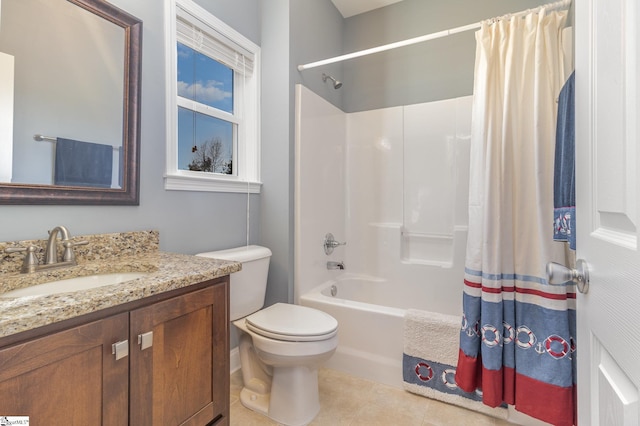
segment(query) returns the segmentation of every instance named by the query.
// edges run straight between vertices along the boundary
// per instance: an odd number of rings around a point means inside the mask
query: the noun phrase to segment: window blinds
[[[188,12],[177,6],[176,29],[177,41],[218,61],[224,64],[245,77],[249,77],[253,74],[254,60],[254,55]]]

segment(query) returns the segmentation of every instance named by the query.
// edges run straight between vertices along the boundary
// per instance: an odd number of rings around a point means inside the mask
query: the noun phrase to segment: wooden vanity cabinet
[[[128,339],[128,314],[122,314],[96,321],[0,350],[0,416],[28,416],[31,425],[126,425],[128,418],[128,399],[129,367],[127,358],[116,361],[112,353],[112,343]]]
[[[138,339],[131,352],[130,425],[176,425],[203,426],[221,420],[220,424],[228,424],[229,390],[229,378],[228,315],[226,310],[227,286],[216,286],[207,288],[132,311],[130,318],[130,335]]]
[[[0,349],[0,415],[21,415],[30,417],[30,424],[101,425],[109,426],[116,425],[229,425],[229,408],[228,277],[194,286],[194,291],[179,291],[170,298],[159,295],[128,304],[127,311],[115,314],[109,309],[110,316],[89,322]],[[118,360],[112,353],[112,343],[129,340],[128,355]]]

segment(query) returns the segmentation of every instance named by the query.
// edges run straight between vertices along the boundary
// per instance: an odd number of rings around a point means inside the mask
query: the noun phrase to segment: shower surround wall
[[[352,113],[343,112],[303,86],[296,85],[296,174],[295,209],[295,301],[318,285],[343,273],[363,275],[382,279],[406,294],[406,308],[415,308],[455,315],[460,315],[467,221],[468,175],[471,97]],[[331,255],[324,255],[323,244],[324,234],[332,232],[338,241],[346,241],[348,245],[337,247]],[[327,270],[325,263],[330,260],[345,262],[345,271]]]

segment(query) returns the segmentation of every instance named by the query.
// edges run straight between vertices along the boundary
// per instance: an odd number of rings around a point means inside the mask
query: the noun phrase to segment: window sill
[[[232,179],[228,179],[212,177],[199,177],[179,175],[173,175],[167,174],[165,177],[165,190],[171,190],[194,191],[215,192],[238,193],[252,193],[259,194],[261,189],[262,182],[250,182]]]

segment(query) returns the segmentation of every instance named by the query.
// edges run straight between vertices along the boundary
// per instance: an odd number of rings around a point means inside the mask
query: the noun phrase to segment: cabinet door
[[[229,321],[227,309],[228,291],[228,281],[146,307],[131,312],[130,320],[132,349],[131,354],[130,421],[131,425],[204,425],[218,419],[225,421],[228,417],[229,403],[229,355],[228,332]]]
[[[125,313],[36,339],[0,350],[0,415],[29,416],[31,425],[128,425],[128,357],[116,360],[112,352],[112,343],[128,340],[128,315]]]

